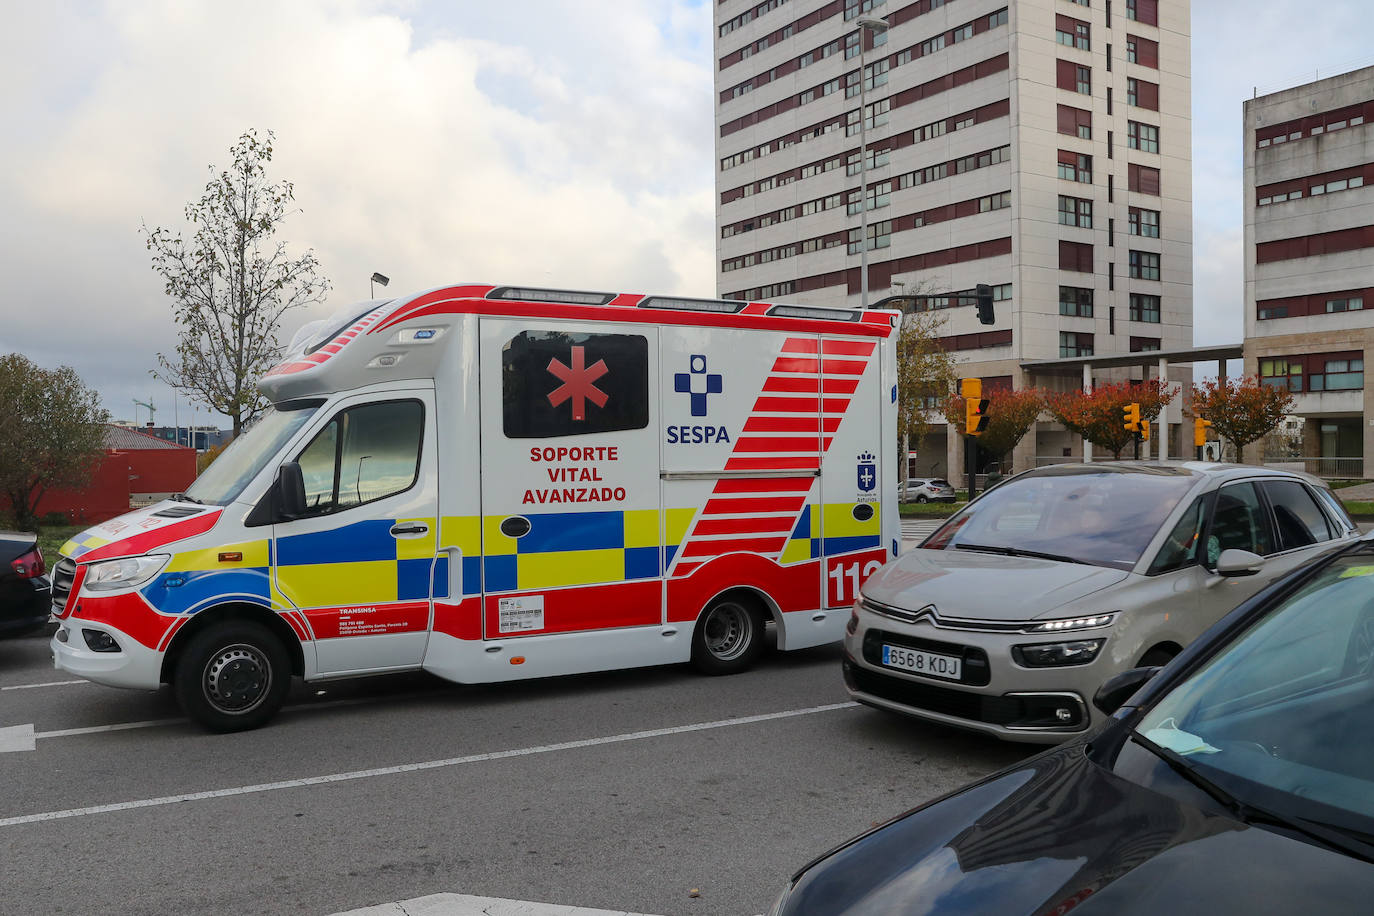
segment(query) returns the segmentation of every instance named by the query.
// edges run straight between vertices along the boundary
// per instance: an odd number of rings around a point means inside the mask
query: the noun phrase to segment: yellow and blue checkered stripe
[[[310,606],[323,607],[429,599],[432,569],[436,598],[448,598],[448,556],[436,555],[435,519],[368,520],[325,531],[283,537],[276,541],[277,579],[284,594]],[[392,526],[408,522],[424,523],[429,530],[424,536],[399,539],[391,534]]]
[[[826,556],[838,555],[881,546],[881,524],[879,508],[875,503],[873,515],[865,520],[856,519],[853,513],[854,503],[835,503],[823,505],[811,504],[804,507],[780,557],[780,562],[785,565]]]

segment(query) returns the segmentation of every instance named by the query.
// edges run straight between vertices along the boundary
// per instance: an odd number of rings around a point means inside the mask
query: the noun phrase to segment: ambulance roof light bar
[[[832,309],[804,306],[782,305],[774,305],[765,313],[770,316],[824,320],[856,322],[861,320],[862,316],[861,310],[853,309]]]
[[[612,301],[617,294],[611,293],[586,292],[516,287],[501,287],[491,291],[485,298],[570,304],[577,305],[604,305]]]
[[[640,308],[670,309],[734,314],[739,312],[749,304],[745,301],[700,299],[654,296],[646,298],[639,303]]]

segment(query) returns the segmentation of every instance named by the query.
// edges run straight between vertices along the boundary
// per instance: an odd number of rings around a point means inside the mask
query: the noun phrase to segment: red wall
[[[140,450],[122,450],[105,453],[97,470],[88,486],[80,490],[50,490],[40,501],[37,512],[39,519],[51,512],[64,512],[73,523],[98,523],[129,511],[131,498],[134,494],[182,492],[196,479],[196,452],[189,447]]]

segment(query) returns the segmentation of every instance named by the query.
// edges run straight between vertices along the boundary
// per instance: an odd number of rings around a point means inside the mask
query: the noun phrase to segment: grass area
[[[935,502],[922,504],[912,502],[899,504],[899,516],[904,517],[933,518],[945,518],[950,516],[967,504],[962,499],[952,503],[945,503]]]
[[[1374,501],[1342,500],[1343,504],[1350,515],[1354,518],[1364,520],[1374,520]]]
[[[60,548],[68,540],[90,526],[84,525],[44,525],[40,531],[38,537],[38,543],[43,557],[49,569],[56,563],[60,557]]]
[[[1333,490],[1337,490],[1370,482],[1370,481],[1359,479],[1352,479],[1350,480],[1330,480],[1326,482]]]

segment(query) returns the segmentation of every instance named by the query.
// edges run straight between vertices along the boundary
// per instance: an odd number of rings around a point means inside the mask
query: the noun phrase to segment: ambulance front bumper
[[[131,637],[110,626],[77,619],[62,620],[50,643],[55,668],[103,685],[138,689],[157,690],[160,686],[162,654],[139,643]],[[103,646],[106,638],[113,641],[114,651],[96,651],[91,648],[91,641]]]

